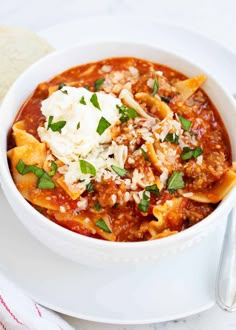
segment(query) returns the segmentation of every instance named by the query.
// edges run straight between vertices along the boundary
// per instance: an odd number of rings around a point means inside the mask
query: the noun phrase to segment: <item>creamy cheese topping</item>
[[[112,140],[111,131],[119,119],[120,115],[116,105],[122,105],[120,99],[102,92],[96,93],[91,92],[84,88],[79,88],[64,86],[62,90],[55,91],[52,95],[42,102],[41,111],[46,118],[44,126],[38,128],[38,132],[40,139],[48,145],[53,155],[65,164],[59,171],[64,174],[65,183],[73,189],[71,185],[75,185],[74,189],[82,189],[90,180],[91,175],[82,173],[80,168],[79,159],[84,159],[96,168],[96,180],[100,181],[102,176],[107,178],[110,177],[117,180],[117,175],[111,169],[111,164],[123,168],[127,157],[128,151],[127,146],[119,146]],[[54,131],[48,127],[50,120],[50,116],[53,117],[53,123],[65,121],[65,126],[60,131]],[[106,119],[110,124],[100,136],[97,132],[99,122],[102,117]],[[91,97],[96,94],[100,110],[91,101]]]
[[[66,86],[62,89],[55,92],[48,98],[42,102],[41,110],[42,114],[46,117],[46,121],[44,127],[38,127],[38,133],[42,142],[46,142],[54,155],[64,163],[68,164],[72,161],[76,161],[80,158],[86,159],[90,153],[100,145],[111,141],[111,130],[114,125],[119,119],[119,112],[116,105],[121,105],[121,100],[111,95],[99,92],[100,93],[93,93],[84,88],[78,88]],[[53,123],[61,121],[66,121],[65,125],[60,132],[48,129],[49,116],[53,116]],[[101,117],[104,117],[111,125],[100,136],[96,131]],[[99,105],[101,110],[95,107],[93,103],[90,101],[93,94],[96,94]],[[81,98],[83,98],[86,104],[80,104]],[[79,130],[77,127],[79,122]]]

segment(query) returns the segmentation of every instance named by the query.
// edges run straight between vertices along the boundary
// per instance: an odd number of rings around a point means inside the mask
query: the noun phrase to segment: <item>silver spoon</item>
[[[236,208],[233,208],[229,215],[225,232],[224,240],[221,254],[218,272],[216,284],[216,302],[221,309],[231,312],[236,311]]]

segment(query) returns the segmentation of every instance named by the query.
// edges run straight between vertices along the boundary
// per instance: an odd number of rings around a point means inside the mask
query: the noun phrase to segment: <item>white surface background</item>
[[[141,17],[151,17],[163,22],[170,22],[190,28],[208,36],[236,52],[236,0],[200,0],[196,1],[186,0],[79,0],[23,0],[0,0],[0,25],[11,25],[22,26],[37,31],[41,30],[56,24],[72,20],[76,20],[82,17],[104,15],[135,15]],[[206,312],[178,321],[148,325],[139,325],[127,326],[96,324],[91,322],[66,318],[76,329],[91,330],[202,330],[227,330],[236,329],[236,314],[227,314],[216,307]],[[86,33],[86,27],[84,31],[78,31],[78,33]],[[100,29],[97,25],[96,29]]]

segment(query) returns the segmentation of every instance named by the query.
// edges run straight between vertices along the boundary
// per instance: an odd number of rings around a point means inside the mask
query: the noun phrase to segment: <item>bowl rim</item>
[[[200,222],[176,234],[159,239],[154,240],[131,242],[113,242],[86,236],[72,231],[52,221],[38,212],[23,196],[18,190],[14,182],[10,172],[9,166],[5,166],[7,160],[6,149],[6,145],[4,149],[0,148],[0,181],[3,192],[9,201],[7,189],[11,192],[11,197],[15,202],[20,203],[33,218],[37,219],[38,224],[63,235],[65,239],[71,239],[83,242],[92,246],[116,248],[120,249],[142,249],[145,247],[155,247],[169,245],[174,242],[184,241],[188,238],[194,237],[201,232],[203,228],[208,229],[212,224],[219,222],[219,218],[227,213],[228,214],[233,206],[236,195],[236,188],[235,186],[219,204],[216,209]],[[236,109],[235,102],[232,95],[222,86],[218,82],[214,75],[201,67],[199,64],[194,63],[182,56],[176,54],[170,51],[147,42],[109,41],[92,41],[75,44],[71,47],[52,52],[34,63],[21,74],[12,85],[5,96],[2,102],[1,107],[0,120],[5,106],[6,106],[20,82],[25,79],[29,73],[39,66],[44,65],[45,62],[49,61],[82,48],[91,47],[102,47],[102,45],[128,45],[134,47],[142,47],[166,54],[191,66],[207,76],[222,91],[230,105],[231,109],[234,109],[236,115]],[[108,56],[103,58],[120,57],[122,56]],[[74,66],[69,65],[64,71]],[[221,113],[216,105],[217,110],[221,117]],[[18,114],[19,106],[17,110],[14,114]],[[2,138],[2,131],[0,131],[0,138]],[[228,134],[230,142],[231,142],[230,134]],[[94,62],[99,61],[94,59]],[[138,56],[136,58],[142,58]],[[32,91],[36,88],[35,86]]]

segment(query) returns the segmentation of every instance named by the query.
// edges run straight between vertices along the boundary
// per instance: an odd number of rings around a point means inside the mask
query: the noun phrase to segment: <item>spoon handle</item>
[[[216,302],[220,308],[226,311],[230,311],[231,312],[236,310],[236,208],[233,208],[229,215],[226,228],[222,250],[220,260],[217,278],[216,285]]]

